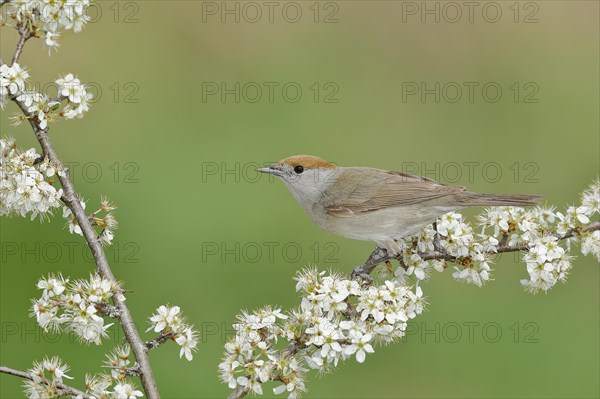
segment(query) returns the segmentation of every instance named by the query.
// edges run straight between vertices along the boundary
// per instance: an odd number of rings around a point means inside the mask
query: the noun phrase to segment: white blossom
[[[591,253],[600,263],[600,230],[595,231],[590,233],[584,234],[581,244],[581,250],[582,254],[587,255]]]
[[[480,287],[486,282],[491,279],[490,273],[492,272],[488,262],[487,256],[480,252],[475,252],[463,267],[454,267],[455,271],[452,275],[454,279],[461,282],[474,284]]]
[[[89,5],[89,0],[67,0],[59,1],[37,0],[9,0],[9,5],[6,9],[9,19],[14,19],[20,23],[30,26],[44,35],[51,33],[57,34],[63,31],[73,30],[75,32],[80,32],[90,18],[87,14],[87,9]]]
[[[130,359],[131,350],[128,344],[124,344],[116,347],[109,353],[106,355],[106,359],[104,365],[110,369],[112,379],[116,380],[120,380],[124,378],[126,374],[125,375],[124,369],[129,368],[131,360]]]
[[[48,48],[48,54],[51,55],[52,49],[56,50],[57,52],[60,45],[58,41],[60,38],[60,34],[56,32],[46,32],[45,37],[44,43]]]
[[[423,261],[421,257],[417,254],[412,254],[407,261],[408,267],[405,274],[409,275],[414,274],[417,279],[421,280],[425,280],[429,275],[430,265],[428,261]]]
[[[257,393],[262,392],[259,388],[263,382],[276,378],[284,383],[274,388],[274,394],[289,392],[289,397],[296,398],[305,388],[301,363],[325,373],[346,359],[353,358],[363,363],[367,354],[374,352],[373,342],[390,342],[405,335],[407,321],[423,311],[424,302],[422,290],[418,287],[414,291],[400,279],[385,280],[383,284],[363,286],[337,273],[324,273],[310,267],[298,273],[296,287],[302,296],[300,308],[285,316],[266,319],[264,315],[272,313],[274,308],[268,307],[249,313],[243,311],[234,327],[236,336],[225,344],[225,355],[219,367],[221,379],[233,389],[241,385]],[[301,338],[303,343],[296,343],[299,352],[293,356],[273,349],[278,339],[297,340]]]
[[[141,391],[137,390],[135,386],[130,382],[126,381],[122,381],[115,384],[113,395],[112,393],[112,398],[117,399],[137,399],[137,397],[142,397],[143,393]]]
[[[585,206],[574,207],[576,206],[570,206],[565,213],[557,212],[557,216],[559,220],[556,231],[558,234],[563,235],[576,228],[581,224],[587,224],[590,220],[587,214],[592,212]]]
[[[17,96],[25,90],[25,85],[26,81],[29,76],[28,72],[17,63],[16,63],[11,66],[4,64],[0,66],[0,107],[3,109],[9,95],[13,96]]]
[[[48,93],[41,93],[31,89],[27,89],[26,82],[29,77],[28,71],[16,63],[11,66],[4,64],[0,67],[0,108],[3,109],[8,100],[9,96],[17,101],[24,108],[24,112],[12,117],[13,124],[17,125],[27,118],[34,120],[40,129],[46,129],[49,121],[55,120],[60,115],[66,119],[81,118],[89,109],[93,95],[87,91],[86,86],[77,78],[73,74],[69,74],[56,80],[58,87],[57,100],[51,100]],[[48,31],[45,35],[45,44],[51,49],[59,46],[56,40],[60,35],[55,32]],[[66,101],[65,107],[59,111],[62,100]]]
[[[101,376],[95,375],[86,374],[85,377],[86,391],[96,398],[104,398],[109,397],[110,393],[108,389],[112,384],[112,379],[110,376],[102,374]]]
[[[177,344],[181,345],[180,354],[180,358],[184,355],[189,362],[193,359],[192,351],[196,349],[197,344],[197,340],[196,335],[194,331],[191,327],[186,327],[182,332],[178,334],[175,340]]]
[[[101,344],[101,340],[108,337],[106,331],[112,324],[104,325],[104,319],[96,314],[97,312],[95,305],[89,304],[82,301],[79,305],[79,310],[75,309],[72,313],[73,317],[69,324],[70,328],[83,342],[90,343]]]
[[[44,279],[40,279],[37,284],[37,288],[41,289],[43,290],[42,297],[44,299],[48,299],[56,296],[57,297],[61,295],[65,290],[69,279],[65,280],[60,273],[58,276],[50,275]]]
[[[151,325],[146,331],[154,330],[155,332],[163,334],[172,334],[171,336],[180,347],[180,359],[184,356],[190,362],[193,358],[193,351],[195,351],[198,343],[197,334],[193,326],[187,324],[184,318],[181,314],[181,309],[177,306],[161,305],[149,319]],[[275,317],[276,311],[269,316]]]
[[[83,236],[83,233],[79,224],[77,220],[73,214],[70,208],[64,205],[62,216],[68,220],[67,226],[71,234],[75,234]],[[81,197],[80,202],[81,207],[85,210],[86,206],[85,200]]]
[[[45,160],[38,162],[41,157],[33,148],[24,152],[17,149],[13,138],[0,139],[0,215],[19,215],[23,217],[30,213],[32,221],[36,216],[40,215],[42,220],[50,214],[52,210],[60,206],[60,199],[63,193],[62,189],[56,189],[47,179],[54,175],[54,168]]]
[[[62,113],[66,119],[81,118],[89,109],[90,102],[93,98],[92,94],[87,92],[86,86],[81,83],[81,81],[72,74],[67,74],[67,75],[56,80],[56,84],[58,85],[58,89],[59,95],[67,99],[68,103],[65,107]]]
[[[38,288],[42,290],[42,297],[33,301],[31,316],[36,318],[37,322],[45,331],[52,330],[59,331],[63,328],[74,333],[82,342],[100,344],[102,340],[107,337],[107,330],[113,324],[107,324],[98,310],[104,306],[108,306],[111,298],[115,295],[121,295],[121,285],[96,274],[91,275],[88,280],[79,279],[72,282],[68,279],[63,278],[60,274],[56,276],[51,274],[45,278],[41,278],[37,284]]]
[[[177,306],[162,305],[155,311],[158,312],[150,317],[151,327],[147,331],[153,330],[156,332],[162,332],[165,330],[169,330],[178,331],[182,323],[179,313],[180,313],[180,308]]]
[[[44,358],[42,362],[34,362],[32,367],[27,371],[33,379],[24,381],[25,392],[30,399],[50,398],[55,397],[55,393],[58,389],[58,385],[63,384],[63,378],[70,379],[74,379],[66,374],[69,370],[69,366],[65,364],[57,357],[50,358]]]
[[[441,242],[442,247],[451,255],[457,257],[463,257],[468,255],[470,247],[474,239],[474,235],[471,227],[462,220],[462,215],[454,212],[450,212],[440,217],[437,223],[437,232],[444,238]]]
[[[586,212],[586,216],[590,217],[595,214],[600,213],[600,179],[596,179],[590,186],[587,190],[582,193],[582,199],[581,203]]]
[[[356,359],[359,363],[363,363],[365,359],[367,353],[373,353],[374,349],[369,342],[372,340],[372,335],[368,333],[366,334],[356,333],[351,335],[351,340],[352,344],[345,347],[344,352],[347,356],[356,353]]]
[[[530,292],[535,293],[541,290],[546,291],[552,287],[559,281],[566,281],[567,273],[571,266],[571,258],[560,245],[557,238],[553,236],[544,236],[532,242],[529,251],[523,256],[527,266],[527,271],[530,277],[529,280],[521,280],[521,284]]]
[[[55,101],[51,101],[48,95],[39,93],[34,91],[24,91],[17,96],[17,101],[21,103],[25,106],[28,113],[34,118],[41,129],[46,129],[48,122],[48,118],[52,118],[51,112],[59,106],[59,103]]]

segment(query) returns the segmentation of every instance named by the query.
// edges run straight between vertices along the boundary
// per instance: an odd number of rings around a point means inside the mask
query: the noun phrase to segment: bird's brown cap
[[[279,161],[280,164],[287,164],[293,167],[297,166],[301,166],[307,169],[316,169],[320,168],[327,169],[335,169],[337,166],[318,157],[309,155],[294,155]]]

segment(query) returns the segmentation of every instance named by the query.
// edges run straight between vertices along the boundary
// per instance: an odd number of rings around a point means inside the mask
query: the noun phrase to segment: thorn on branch
[[[121,310],[119,309],[113,305],[106,303],[102,303],[98,305],[98,311],[102,314],[112,318],[119,319],[121,318],[122,314]]]
[[[174,339],[173,338],[175,334],[173,332],[169,332],[171,333],[162,334],[153,340],[145,342],[145,347],[149,350],[155,349],[156,348],[164,343],[170,339]]]
[[[139,376],[141,372],[141,369],[138,363],[136,362],[132,367],[126,368],[115,366],[103,366],[103,367],[111,369],[118,371],[124,376]]]

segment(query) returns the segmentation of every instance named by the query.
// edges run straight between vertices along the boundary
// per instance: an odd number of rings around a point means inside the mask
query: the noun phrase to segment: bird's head
[[[296,155],[280,160],[279,162],[269,166],[258,168],[257,171],[271,174],[281,179],[290,191],[299,202],[303,199],[316,199],[328,186],[334,182],[335,176],[338,170],[337,166],[318,157],[309,155]]]

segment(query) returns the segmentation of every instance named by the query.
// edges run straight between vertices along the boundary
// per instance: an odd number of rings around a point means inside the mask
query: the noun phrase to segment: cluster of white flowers
[[[4,64],[0,66],[0,107],[3,109],[7,101],[9,95],[16,96],[25,91],[25,85],[26,81],[29,76],[28,72],[17,63],[11,66]]]
[[[80,227],[76,218],[72,213],[71,209],[64,205],[62,215],[67,221],[68,219],[67,226],[71,234],[76,234],[82,236],[84,235]],[[86,201],[82,198],[80,198],[80,204],[85,211],[86,207]]]
[[[89,111],[90,103],[93,97],[87,90],[86,86],[77,78],[73,74],[69,74],[56,80],[58,91],[56,98],[51,99],[47,93],[40,93],[33,90],[28,90],[26,85],[29,73],[17,63],[11,66],[5,64],[0,67],[0,106],[3,110],[9,96],[13,97],[27,110],[28,115],[18,114],[11,118],[14,125],[18,125],[29,117],[36,122],[41,129],[46,129],[49,121],[53,121],[58,116],[68,119],[81,118],[85,112]],[[67,102],[63,108],[59,109],[62,101]]]
[[[56,398],[63,395],[58,394],[62,391],[63,379],[74,379],[66,374],[69,370],[69,366],[62,363],[61,359],[56,356],[50,359],[44,358],[42,362],[34,362],[32,367],[27,371],[33,379],[24,381],[25,393],[29,399]],[[95,398],[128,399],[133,399],[144,396],[142,392],[136,389],[135,385],[127,379],[123,373],[114,373],[110,375],[105,374],[95,375],[86,374],[85,378],[86,386],[86,393]],[[106,363],[111,369],[112,360],[117,358],[121,359],[115,363],[125,368],[129,363],[129,349],[127,346],[118,347],[107,356],[108,360]],[[83,395],[79,394],[75,399],[80,399]]]
[[[138,397],[143,397],[143,393],[141,391],[137,390],[135,386],[132,382],[126,380],[117,383],[114,387],[114,391],[112,393],[112,399],[135,399]]]
[[[268,306],[252,313],[242,312],[234,326],[236,336],[225,345],[225,355],[219,367],[221,379],[232,389],[241,389],[259,394],[263,394],[263,383],[270,381],[282,382],[272,390],[275,394],[288,393],[290,398],[296,398],[305,390],[304,375],[309,368],[325,372],[337,366],[339,362],[354,356],[359,363],[364,362],[367,354],[374,352],[374,344],[392,342],[404,336],[408,321],[423,312],[424,300],[419,283],[428,278],[432,269],[443,272],[449,261],[458,264],[453,275],[456,280],[481,286],[490,279],[492,255],[512,249],[526,250],[524,258],[530,278],[521,282],[529,292],[546,291],[558,281],[564,281],[571,266],[572,257],[568,254],[569,242],[581,239],[581,249],[584,254],[591,253],[600,260],[600,231],[584,231],[593,214],[600,213],[600,182],[596,181],[583,193],[581,205],[571,207],[563,214],[551,208],[536,207],[529,209],[510,207],[489,208],[478,218],[483,229],[478,235],[459,213],[451,212],[442,216],[433,224],[426,227],[417,235],[405,238],[398,243],[403,251],[400,264],[391,277],[388,271],[382,285],[369,281],[358,282],[335,273],[319,272],[315,269],[308,269],[298,273],[296,289],[302,296],[300,308],[284,315],[280,309]],[[162,328],[169,323],[170,311],[166,308],[156,319]],[[574,235],[567,240],[561,240],[565,234]],[[559,244],[566,241],[567,250]]]
[[[179,306],[161,305],[149,319],[151,325],[147,331],[153,330],[162,335],[170,335],[173,340],[181,347],[180,352],[180,358],[184,356],[189,362],[194,358],[192,352],[195,351],[198,343],[197,337],[198,335],[193,326],[186,323],[185,319],[181,314]]]
[[[95,375],[86,374],[85,378],[86,384],[86,391],[92,398],[105,399],[135,399],[138,397],[143,397],[143,393],[128,379],[124,379],[116,381],[108,375],[105,374]],[[74,398],[77,399],[82,399],[83,395],[79,395]]]
[[[103,366],[111,369],[110,374],[86,374],[85,378],[86,386],[86,392],[95,398],[132,399],[143,396],[143,393],[137,389],[135,385],[131,381],[127,379],[127,371],[131,365],[132,360],[130,347],[126,344],[114,348],[107,356]]]
[[[64,0],[60,1],[46,0],[9,0],[5,12],[8,21],[15,21],[16,26],[26,26],[34,34],[45,38],[45,44],[50,50],[59,48],[58,40],[62,31],[69,31],[80,32],[85,24],[91,19],[87,14],[87,9],[90,3],[89,0]]]
[[[106,330],[113,324],[106,324],[102,314],[106,308],[111,306],[108,301],[114,296],[120,301],[125,301],[120,284],[112,282],[98,275],[91,275],[88,281],[81,279],[71,282],[60,275],[50,275],[39,280],[37,287],[42,290],[42,297],[33,301],[33,311],[31,316],[36,317],[38,324],[46,331],[50,330],[62,331],[60,330],[72,331],[82,342],[101,344],[101,339],[108,337]]]
[[[522,285],[529,291],[534,293],[540,290],[546,291],[560,281],[566,281],[567,272],[571,267],[571,257],[568,256],[564,248],[560,246],[557,238],[553,236],[545,236],[533,241],[529,250],[524,256],[530,278],[521,280]]]
[[[600,263],[600,229],[592,232],[583,234],[581,245],[581,250],[582,254],[587,255],[591,253]]]
[[[56,189],[52,184],[53,177],[56,173],[56,168],[46,160],[39,162],[41,156],[32,148],[26,151],[21,151],[16,147],[14,139],[10,138],[0,139],[0,216],[17,214],[23,217],[30,213],[32,221],[39,214],[43,220],[54,209],[61,205],[60,199],[62,195],[62,189]]]
[[[66,119],[81,118],[85,112],[89,111],[90,102],[93,97],[91,93],[88,93],[85,85],[81,83],[79,79],[72,74],[67,74],[67,75],[56,80],[60,97],[66,99],[68,102],[61,113]]]
[[[488,240],[476,241],[472,227],[463,218],[461,214],[452,212],[440,217],[437,223],[437,231],[442,238],[441,245],[448,254],[457,258],[458,262],[462,265],[462,269],[455,266],[453,276],[456,280],[481,286],[491,278],[490,260],[486,251],[490,246],[498,243],[494,240]]]
[[[590,223],[590,218],[596,214],[600,214],[600,179],[594,182],[587,190],[582,193],[581,198],[581,203],[577,206],[570,206],[563,215],[558,211],[556,215],[558,219],[557,226],[557,233],[562,235],[574,230],[577,231],[584,225]]]
[[[496,207],[488,208],[478,217],[482,230],[480,234],[475,234],[469,224],[457,213],[451,212],[440,217],[435,224],[425,227],[418,236],[407,237],[399,243],[403,251],[403,263],[395,272],[398,279],[413,275],[419,280],[427,279],[432,266],[434,270],[443,271],[447,266],[447,262],[451,261],[461,266],[455,266],[453,276],[456,280],[480,286],[491,278],[491,269],[492,257],[500,247],[505,251],[512,248],[529,250],[525,257],[530,279],[522,282],[527,290],[533,292],[550,289],[557,281],[564,281],[572,257],[568,255],[571,243],[581,239],[581,250],[584,255],[591,253],[600,260],[600,233],[596,231],[582,231],[592,216],[600,212],[600,183],[596,180],[582,195],[581,205],[569,207],[565,213],[555,212],[554,208],[535,207],[527,209],[516,207]],[[442,252],[441,259],[423,260],[422,254]],[[555,257],[554,247],[563,251]],[[563,240],[559,239],[568,234],[573,236]],[[560,246],[559,241],[566,245],[566,251]]]
[[[37,119],[40,129],[46,129],[49,121],[54,117],[53,111],[57,110],[61,104],[57,101],[51,101],[48,95],[32,91],[23,91],[17,96],[17,100],[24,105],[27,110],[27,112]],[[11,119],[13,121],[13,125],[17,126],[25,119],[25,115],[18,114]]]
[[[97,226],[102,230],[98,235],[98,237],[103,244],[111,245],[114,235],[114,230],[118,227],[118,223],[113,213],[116,208],[106,197],[102,197],[101,200],[99,209],[92,213],[91,220],[93,226]],[[71,209],[64,205],[63,210],[63,217],[68,221],[67,226],[71,234],[75,234],[83,236],[83,233],[76,218],[72,213]],[[83,209],[86,209],[86,201],[80,198],[80,203]]]
[[[278,381],[284,383],[272,389],[275,394],[287,392],[292,399],[304,391],[304,365],[325,372],[337,366],[339,362],[354,356],[359,363],[365,362],[366,354],[374,352],[373,344],[391,342],[403,336],[409,319],[422,312],[424,303],[422,290],[419,286],[413,291],[411,287],[396,279],[387,280],[380,286],[360,286],[357,282],[335,274],[326,274],[315,269],[307,269],[298,274],[296,288],[302,295],[301,308],[286,315],[276,308],[266,307],[251,314],[245,312],[238,316],[238,323],[234,324],[236,336],[225,345],[226,353],[220,367],[221,379],[233,389],[239,386],[262,395],[262,384],[268,381]],[[274,349],[280,338],[297,348],[296,352]]]
[[[535,207],[528,209],[512,207],[488,208],[480,218],[480,222],[484,229],[483,234],[489,228],[493,230],[490,236],[480,235],[490,240],[503,240],[508,247],[523,247],[528,249],[524,257],[530,279],[521,280],[522,285],[530,292],[546,291],[552,287],[559,281],[565,281],[568,271],[571,267],[571,242],[577,241],[582,228],[590,222],[590,218],[594,215],[600,213],[600,183],[597,179],[582,195],[581,202],[578,206],[569,206],[565,213],[557,212],[553,208]],[[600,234],[597,230],[592,232],[583,232],[581,239],[581,250],[584,255],[591,253],[600,261]],[[563,240],[565,247],[561,246],[559,238],[575,232],[574,236]]]
[[[52,359],[45,358],[40,362],[34,362],[32,366],[28,371],[32,378],[31,380],[25,380],[24,385],[26,395],[31,399],[46,398],[52,398],[56,397],[56,392],[60,390],[57,385],[63,384],[63,378],[71,379],[73,378],[65,374],[69,371],[69,366],[65,364],[57,357],[50,358]]]
[[[450,212],[440,217],[434,225],[426,226],[419,235],[404,238],[400,246],[404,249],[403,256],[403,265],[396,270],[395,274],[400,278],[413,275],[419,280],[424,280],[428,278],[432,268],[440,272],[444,271],[447,266],[446,262],[442,259],[423,260],[421,254],[440,250],[450,257],[454,258],[462,267],[456,267],[453,276],[456,280],[481,286],[491,278],[490,257],[488,253],[491,247],[499,243],[496,239],[475,234],[470,224],[465,221],[461,214],[454,212]]]
[[[251,313],[243,312],[238,318],[238,322],[233,325],[237,335],[229,342],[225,344],[226,354],[219,366],[221,378],[232,389],[240,386],[258,394],[263,394],[262,383],[276,378],[283,383],[284,388],[277,388],[276,394],[288,390],[291,397],[296,397],[298,393],[304,390],[304,379],[303,374],[306,370],[301,366],[298,360],[293,354],[281,353],[276,352],[272,346],[280,338],[286,335],[282,326],[278,324],[278,320],[285,320],[289,317],[283,314],[280,309],[268,306]]]
[[[553,208],[536,207],[528,209],[513,207],[496,207],[486,209],[485,214],[479,218],[485,232],[488,227],[493,229],[493,234],[489,235],[497,240],[502,240],[511,247],[524,245],[543,236],[551,233],[552,227],[556,220],[556,215]]]
[[[593,215],[600,212],[600,181],[595,181],[582,195],[581,205],[568,207],[565,213],[557,212],[552,208],[535,207],[527,209],[512,207],[505,207],[489,208],[480,218],[481,225],[484,226],[484,230],[490,226],[494,231],[492,237],[499,238],[505,236],[509,238],[508,245],[515,246],[528,245],[547,235],[556,234],[561,236],[573,231],[577,232],[584,225],[588,224]]]

